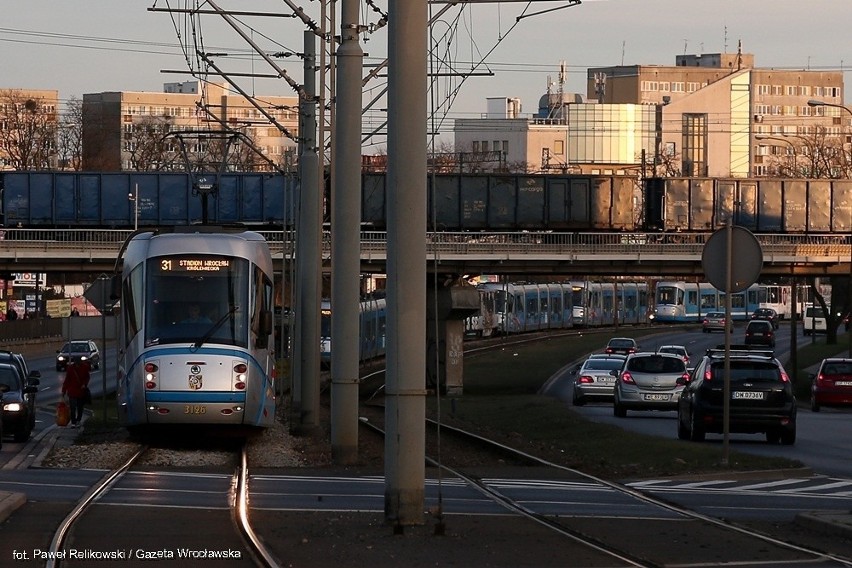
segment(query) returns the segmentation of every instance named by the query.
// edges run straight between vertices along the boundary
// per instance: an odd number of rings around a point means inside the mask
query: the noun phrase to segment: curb
[[[813,511],[796,515],[794,522],[803,527],[826,533],[848,538],[852,537],[852,512],[826,511]]]
[[[0,523],[4,522],[15,511],[27,502],[27,498],[24,493],[14,492],[0,492]]]

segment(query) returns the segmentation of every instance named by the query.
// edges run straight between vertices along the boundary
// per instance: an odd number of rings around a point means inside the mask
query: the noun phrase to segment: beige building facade
[[[109,171],[185,171],[189,169],[219,169],[226,155],[230,169],[245,171],[271,171],[278,167],[285,167],[294,157],[298,132],[298,97],[257,96],[257,106],[241,95],[232,93],[224,85],[189,83],[166,83],[163,92],[106,92],[83,95],[83,169]]]
[[[519,164],[531,172],[623,173],[654,170],[663,175],[726,177],[751,177],[779,175],[781,161],[802,160],[795,148],[821,132],[849,146],[852,129],[850,114],[836,107],[808,105],[812,98],[835,106],[844,104],[843,72],[754,68],[755,55],[740,53],[676,56],[674,66],[639,65],[592,68],[587,71],[587,92],[584,96],[547,93],[536,115],[521,115],[518,99],[506,98],[506,114],[501,117],[503,105],[490,102],[487,118],[456,120],[455,141],[457,151],[477,154],[485,150],[501,150],[508,165]],[[788,170],[807,176],[807,169],[799,161],[798,169]]]

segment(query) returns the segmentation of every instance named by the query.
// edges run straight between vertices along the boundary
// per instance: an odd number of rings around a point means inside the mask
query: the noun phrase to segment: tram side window
[[[142,277],[143,275],[142,264],[131,270],[130,276],[124,281],[122,288],[121,308],[125,314],[124,321],[124,334],[126,345],[139,333],[142,318],[142,307],[143,303],[141,297],[144,290]]]

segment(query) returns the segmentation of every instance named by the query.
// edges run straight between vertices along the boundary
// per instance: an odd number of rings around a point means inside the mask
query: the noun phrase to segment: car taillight
[[[712,378],[712,373],[710,369],[708,368],[709,369],[705,369],[704,376],[704,380],[706,381],[710,381]]]
[[[787,383],[791,381],[786,373],[786,372],[781,371],[781,379],[782,383]]]
[[[594,382],[593,378],[587,375],[583,375],[579,377],[579,382],[585,384]]]
[[[608,346],[605,350],[605,351],[607,354],[611,354],[613,353],[613,349],[609,347]]]
[[[685,383],[690,381],[690,375],[687,373],[683,373],[681,377],[681,378]]]
[[[631,374],[627,371],[626,371],[622,373],[621,378],[622,382],[626,383],[627,384],[636,384]]]

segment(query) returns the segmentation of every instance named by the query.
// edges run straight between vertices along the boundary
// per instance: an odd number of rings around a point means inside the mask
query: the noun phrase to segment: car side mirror
[[[29,378],[31,379],[40,379],[41,375],[40,371],[34,370],[29,372]]]
[[[689,383],[689,378],[681,376],[676,379],[676,385],[680,386],[684,386]]]
[[[609,373],[610,375],[614,377],[618,377],[620,372],[619,370],[611,370]]]

